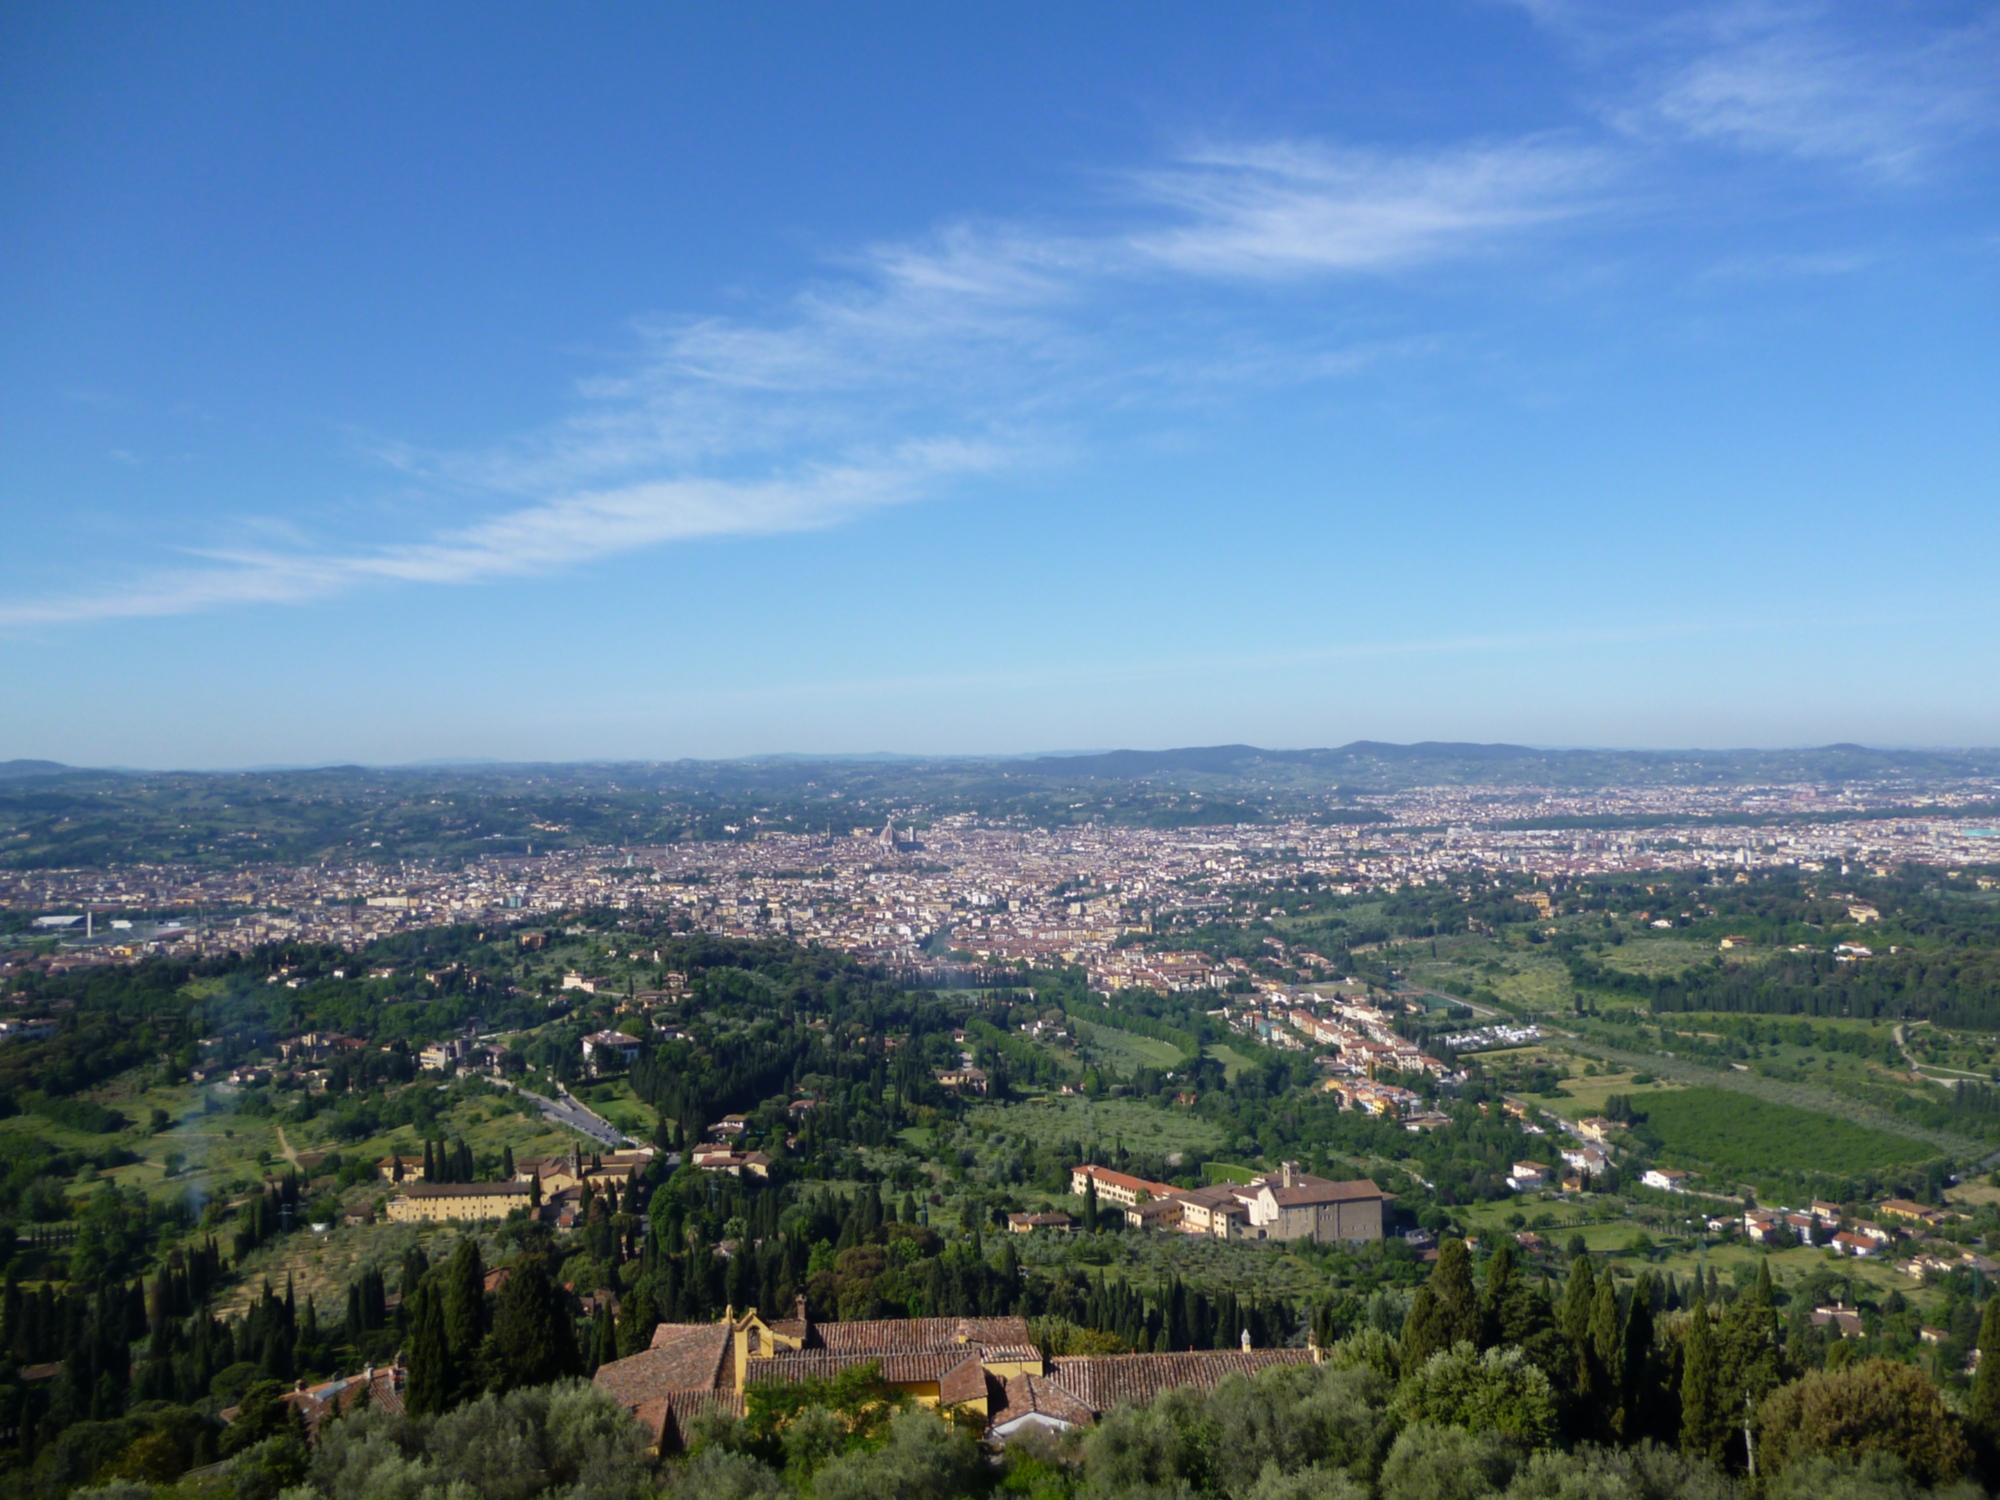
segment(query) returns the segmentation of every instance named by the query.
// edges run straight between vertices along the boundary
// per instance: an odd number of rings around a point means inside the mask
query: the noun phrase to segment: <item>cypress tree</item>
[[[431,1141],[426,1137],[424,1145],[423,1179],[427,1182],[438,1182],[437,1167]]]
[[[509,1279],[499,1295],[493,1330],[495,1383],[502,1389],[545,1384],[580,1372],[581,1362],[570,1321],[559,1292],[538,1259],[522,1256],[512,1264]]]
[[[1503,1241],[1495,1250],[1488,1263],[1481,1297],[1479,1346],[1484,1349],[1504,1342],[1505,1311],[1513,1295],[1518,1277],[1513,1244]]]
[[[1618,1368],[1620,1325],[1617,1293],[1611,1276],[1607,1275],[1599,1282],[1592,1308],[1589,1341],[1591,1351],[1600,1367],[1608,1371]]]
[[[642,1352],[650,1347],[654,1331],[660,1319],[653,1295],[648,1285],[644,1281],[626,1298],[619,1312],[610,1358],[626,1357]],[[612,1323],[609,1309],[599,1315],[608,1324]]]
[[[610,1307],[603,1304],[593,1321],[594,1337],[586,1364],[584,1375],[594,1375],[597,1369],[619,1358],[615,1321]]]
[[[1558,1328],[1566,1345],[1567,1379],[1562,1383],[1570,1393],[1569,1421],[1574,1437],[1597,1437],[1602,1435],[1603,1367],[1595,1352],[1592,1328],[1599,1301],[1597,1279],[1588,1255],[1576,1258],[1557,1315]]]
[[[1991,1440],[2000,1441],[2000,1293],[1989,1297],[1985,1305],[1977,1340],[1979,1359],[1968,1406],[1968,1415],[1974,1426]]]
[[[1430,1283],[1426,1282],[1416,1290],[1406,1317],[1401,1336],[1401,1364],[1404,1371],[1415,1371],[1434,1354],[1451,1346],[1450,1319]]]
[[[399,1313],[402,1328],[410,1328],[414,1308],[414,1297],[430,1265],[422,1246],[413,1245],[406,1249],[402,1258],[399,1282],[402,1304]]]
[[[1751,1292],[1730,1305],[1720,1321],[1717,1343],[1719,1400],[1727,1407],[1729,1425],[1736,1426],[1747,1395],[1754,1403],[1781,1384],[1778,1323],[1767,1262],[1760,1261],[1758,1278]]]
[[[1617,1429],[1622,1440],[1632,1442],[1655,1431],[1658,1392],[1655,1388],[1653,1346],[1654,1328],[1652,1303],[1653,1287],[1650,1276],[1642,1276],[1634,1291],[1620,1340],[1619,1396],[1620,1406]]]
[[[514,1155],[511,1144],[503,1146],[502,1171],[502,1178],[509,1181],[513,1180],[516,1174],[516,1169]]]
[[[1480,1331],[1480,1307],[1473,1279],[1470,1253],[1462,1239],[1451,1237],[1440,1242],[1438,1260],[1429,1279],[1442,1315],[1447,1348],[1459,1342],[1477,1342]]]
[[[448,1408],[455,1383],[445,1325],[442,1299],[433,1277],[426,1276],[416,1287],[414,1298],[406,1294],[405,1313],[409,1320],[408,1371],[405,1399],[406,1408],[415,1415],[437,1415]]]
[[[446,1342],[454,1370],[453,1396],[462,1398],[477,1389],[477,1355],[485,1330],[484,1267],[476,1240],[469,1235],[461,1240],[443,1271],[443,1314]]]
[[[1715,1341],[1705,1293],[1697,1296],[1686,1335],[1681,1391],[1682,1422],[1680,1447],[1689,1456],[1711,1461],[1720,1461],[1727,1419],[1721,1408]]]
[[[1586,1345],[1589,1337],[1591,1317],[1595,1307],[1596,1295],[1595,1277],[1590,1259],[1584,1255],[1576,1260],[1565,1288],[1558,1319],[1562,1333],[1574,1345],[1580,1348]]]

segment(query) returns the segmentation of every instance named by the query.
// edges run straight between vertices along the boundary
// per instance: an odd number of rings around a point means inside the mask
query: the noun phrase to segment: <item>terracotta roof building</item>
[[[316,1441],[322,1424],[331,1417],[346,1413],[365,1400],[389,1415],[400,1416],[404,1411],[403,1395],[406,1372],[399,1366],[379,1368],[369,1367],[355,1375],[339,1378],[308,1387],[302,1384],[281,1399],[300,1413],[309,1441]]]
[[[1002,1398],[991,1414],[988,1430],[989,1436],[1005,1439],[1033,1431],[1060,1432],[1092,1424],[1098,1414],[1051,1376],[1028,1374],[1013,1377],[1004,1383]]]
[[[638,1354],[602,1365],[592,1382],[630,1410],[671,1393],[717,1389],[725,1384],[734,1390],[733,1373],[727,1365],[731,1329],[728,1323],[690,1325],[662,1324],[655,1331],[651,1346]]]
[[[737,1390],[704,1390],[672,1391],[647,1400],[633,1410],[634,1417],[648,1434],[649,1446],[656,1452],[669,1453],[684,1450],[693,1435],[694,1426],[702,1417],[712,1414],[741,1418],[746,1414],[743,1396]]]
[[[525,1210],[530,1206],[531,1184],[516,1181],[454,1184],[415,1183],[406,1185],[403,1192],[387,1201],[386,1214],[390,1222],[435,1222],[504,1219],[517,1208]]]
[[[600,1366],[593,1382],[645,1422],[668,1451],[685,1438],[684,1427],[696,1410],[716,1409],[692,1400],[695,1392],[725,1393],[739,1405],[750,1386],[827,1379],[863,1365],[876,1364],[883,1380],[921,1404],[988,1414],[990,1390],[1018,1373],[1042,1373],[1043,1360],[1024,1319],[1011,1317],[898,1319],[816,1324],[807,1317],[802,1298],[792,1318],[765,1320],[754,1310],[713,1324],[659,1326],[647,1351]]]
[[[1095,1414],[1099,1415],[1121,1404],[1148,1404],[1168,1390],[1183,1388],[1211,1391],[1230,1375],[1252,1376],[1270,1367],[1317,1362],[1317,1351],[1306,1348],[1189,1351],[1176,1353],[1064,1357],[1053,1359],[1048,1377]]]
[[[1083,1197],[1094,1179],[1099,1200],[1128,1207],[1138,1204],[1142,1197],[1155,1200],[1176,1196],[1179,1191],[1170,1184],[1151,1181],[1095,1165],[1080,1165],[1071,1170],[1071,1193]]]

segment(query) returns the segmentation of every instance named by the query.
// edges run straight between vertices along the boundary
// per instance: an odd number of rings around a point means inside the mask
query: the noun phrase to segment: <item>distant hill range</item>
[[[274,766],[207,772],[80,768],[42,759],[0,761],[0,781],[61,777],[176,778],[230,777],[322,783],[347,776],[377,781],[401,776],[477,780],[553,777],[586,785],[609,780],[650,784],[784,782],[832,770],[877,781],[990,775],[1053,780],[1251,779],[1260,783],[1337,778],[1359,790],[1456,783],[1599,786],[1621,784],[1920,780],[2000,777],[2000,749],[1884,749],[1849,743],[1807,748],[1645,750],[1540,748],[1506,743],[1357,741],[1330,748],[1268,749],[1246,744],[1005,756],[926,756],[895,752],[818,754],[789,752],[724,760],[525,762],[444,758],[387,767],[349,764]]]
[[[0,762],[0,781],[51,777],[71,772],[72,768],[57,762],[31,759],[14,759]]]
[[[1843,782],[1909,778],[1928,780],[2000,776],[2000,750],[1888,750],[1849,744],[1786,750],[1657,750],[1546,749],[1501,743],[1431,742],[1404,744],[1365,740],[1325,749],[1271,750],[1243,745],[1037,757],[1026,765],[1045,774],[1120,779],[1189,775],[1231,778],[1273,772],[1317,771],[1366,786],[1474,782],[1588,786],[1715,781]]]

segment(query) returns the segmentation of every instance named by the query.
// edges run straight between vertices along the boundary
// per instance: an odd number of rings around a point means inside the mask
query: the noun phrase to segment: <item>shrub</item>
[[[1768,1395],[1758,1412],[1760,1459],[1772,1473],[1811,1453],[1855,1460],[1885,1453],[1900,1461],[1921,1483],[1934,1484],[1958,1477],[1971,1461],[1970,1447],[1936,1387],[1916,1368],[1873,1358],[1841,1369],[1817,1371]]]

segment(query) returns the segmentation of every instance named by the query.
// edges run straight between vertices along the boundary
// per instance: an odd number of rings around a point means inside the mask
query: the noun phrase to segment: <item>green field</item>
[[[1119,1099],[1093,1101],[1078,1097],[1042,1100],[1010,1105],[982,1104],[974,1109],[970,1118],[977,1128],[1025,1136],[1038,1144],[1050,1141],[1062,1146],[1081,1142],[1087,1149],[1121,1143],[1129,1150],[1163,1154],[1178,1150],[1211,1151],[1221,1146],[1221,1132],[1213,1125],[1186,1112]]]
[[[1663,1161],[1748,1174],[1812,1172],[1853,1173],[1926,1159],[1935,1153],[1926,1145],[1825,1115],[1715,1088],[1696,1087],[1647,1095],[1644,1100],[1645,1130],[1661,1139]]]
[[[578,1095],[597,1113],[624,1132],[641,1140],[649,1140],[658,1123],[657,1112],[633,1093],[628,1082],[622,1078],[580,1090]]]
[[[1259,1174],[1254,1169],[1233,1164],[1211,1161],[1203,1163],[1203,1175],[1206,1182],[1211,1185],[1224,1182],[1247,1184],[1253,1181]]]
[[[1121,1075],[1129,1075],[1141,1067],[1171,1070],[1183,1065],[1184,1053],[1172,1044],[1102,1024],[1078,1021],[1077,1029],[1086,1054],[1093,1063],[1110,1068]]]
[[[1233,1083],[1242,1069],[1250,1065],[1250,1060],[1233,1048],[1225,1044],[1216,1043],[1208,1045],[1205,1049],[1205,1055],[1224,1064],[1225,1081]]]

